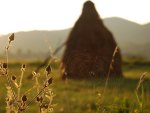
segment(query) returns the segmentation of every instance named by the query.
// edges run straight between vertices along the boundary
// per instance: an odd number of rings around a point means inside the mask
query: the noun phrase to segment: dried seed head
[[[16,80],[16,76],[13,75],[12,78],[13,82],[14,81]]]
[[[39,96],[36,98],[37,102],[42,102],[43,100],[44,99],[40,96]]]
[[[52,82],[53,78],[51,76],[50,80],[49,78],[45,85],[45,87],[48,87],[51,83],[52,85]]]
[[[25,71],[26,65],[24,64],[22,64],[21,69],[21,71]]]
[[[3,68],[7,69],[8,66],[7,63],[3,63]]]
[[[44,107],[46,109],[48,109],[48,104],[45,104]]]
[[[22,64],[22,68],[26,68],[26,65],[24,64]]]
[[[9,35],[9,42],[10,44],[12,40],[13,42],[14,38],[14,33],[12,33],[10,37]]]
[[[27,101],[27,98],[25,94],[24,96],[23,94],[22,99],[23,102]]]
[[[49,75],[51,73],[52,69],[50,65],[48,65],[46,69],[47,75]]]
[[[52,85],[53,78],[51,77],[48,81],[49,86],[51,83]]]
[[[40,107],[43,109],[48,109],[48,107],[49,107],[47,103],[42,103]]]

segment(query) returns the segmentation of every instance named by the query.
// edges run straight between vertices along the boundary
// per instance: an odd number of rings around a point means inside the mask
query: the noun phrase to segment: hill
[[[150,28],[150,24],[141,25],[127,20],[120,18],[114,17],[112,18],[108,18],[104,19],[104,23],[113,34],[122,51],[123,55],[138,56],[143,56],[150,57],[150,32],[149,33]],[[15,33],[15,40],[11,48],[12,53],[23,54],[27,53],[28,55],[34,53],[34,57],[35,55],[45,55],[49,52],[49,48],[51,45],[52,50],[54,50],[60,45],[64,42],[65,42],[69,33],[71,29],[66,29],[64,30],[44,31],[38,31],[18,32]],[[7,37],[11,34],[8,34],[0,37],[0,48],[4,48],[6,44],[7,40]],[[62,53],[63,52],[59,53],[62,54]]]
[[[134,56],[132,55],[139,56],[150,56],[150,53],[147,51],[150,51],[150,46],[147,45],[150,44],[150,31],[149,33],[150,28],[150,24],[141,25],[130,21],[119,18],[115,18],[115,17],[113,18],[108,18],[104,20],[105,25],[111,30],[115,37],[123,53],[124,54]]]

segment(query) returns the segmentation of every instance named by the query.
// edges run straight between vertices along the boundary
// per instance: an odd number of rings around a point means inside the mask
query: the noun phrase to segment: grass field
[[[150,113],[150,77],[149,72],[150,74],[150,62],[148,61],[140,60],[136,60],[130,59],[132,60],[125,60],[123,64],[123,66],[124,78],[116,79],[110,79],[109,78],[107,87],[105,89],[105,93],[103,94],[104,89],[105,85],[105,79],[81,80],[73,80],[61,81],[58,68],[58,64],[52,64],[53,70],[51,76],[55,78],[54,79],[53,83],[50,87],[55,95],[53,102],[54,106],[54,113],[143,113]],[[22,94],[34,85],[35,80],[28,80],[27,77],[36,67],[39,63],[37,62],[32,62],[30,63],[24,62],[28,64],[27,65],[23,80],[23,87],[21,90]],[[6,105],[5,101],[6,93],[6,84],[7,82],[5,77],[4,76],[0,76],[0,109],[0,113],[6,113],[5,109]],[[140,77],[144,72],[148,72],[146,79],[142,85],[141,84],[142,88],[139,89],[139,98],[142,102],[143,107],[141,111],[140,104],[137,100],[137,98],[135,92]],[[16,75],[19,79],[20,75],[20,69],[21,63],[18,63],[14,62],[9,64],[9,75]],[[30,107],[25,111],[28,113],[37,113],[38,109],[38,105],[33,102]],[[39,73],[41,73],[40,80],[41,84],[43,81],[44,75],[45,73],[44,69]],[[35,94],[35,89],[34,89],[29,93],[28,98],[31,99]]]

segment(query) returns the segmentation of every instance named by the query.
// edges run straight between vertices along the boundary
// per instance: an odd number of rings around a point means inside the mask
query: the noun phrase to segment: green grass
[[[52,85],[50,86],[56,96],[54,97],[53,104],[57,104],[54,108],[54,113],[102,113],[105,109],[105,113],[108,111],[108,113],[138,113],[139,110],[139,106],[135,93],[134,93],[139,80],[139,78],[143,72],[146,72],[150,73],[150,65],[144,65],[144,63],[142,63],[136,64],[131,61],[126,61],[123,66],[123,70],[124,72],[125,78],[115,79],[109,79],[105,94],[103,98],[103,102],[101,104],[101,96],[103,92],[105,84],[105,80],[104,79],[94,80],[73,80],[61,81],[59,73],[57,64],[53,64],[52,67],[54,67],[53,71],[51,75],[52,76],[54,77],[54,81]],[[150,80],[149,73],[143,85],[144,89],[144,113],[150,113]],[[23,89],[20,91],[23,93],[28,89],[32,87],[34,83],[34,80],[30,80],[26,79],[29,74],[34,70],[37,64],[38,63],[28,63],[27,66],[23,81]],[[0,76],[0,109],[0,113],[5,113],[5,109],[6,103],[5,104],[6,90],[6,79],[4,76]],[[18,78],[20,75],[20,68],[21,64],[19,63],[13,63],[15,62],[9,64],[9,75],[16,75]],[[38,110],[38,106],[34,103],[27,109],[27,113],[36,113]],[[28,95],[27,95],[30,100],[34,95],[35,90],[34,90]],[[41,77],[40,79],[42,84],[44,74],[44,70],[41,70]]]

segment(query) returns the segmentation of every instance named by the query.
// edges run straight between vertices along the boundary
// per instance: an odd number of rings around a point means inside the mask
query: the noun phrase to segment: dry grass
[[[18,73],[17,75],[10,73],[10,69],[9,62],[9,58],[8,52],[12,42],[14,41],[14,33],[9,38],[7,46],[5,48],[6,54],[6,58],[0,65],[0,74],[5,78],[7,82],[6,87],[7,92],[6,97],[6,113],[10,113],[14,112],[15,113],[28,112],[33,113],[35,110],[39,113],[43,113],[54,112],[54,106],[57,108],[55,112],[62,113],[81,113],[79,112],[86,113],[148,113],[149,111],[148,107],[150,106],[148,103],[149,95],[150,92],[145,89],[144,81],[145,77],[148,73],[143,73],[139,81],[135,81],[125,80],[121,77],[119,80],[115,80],[109,79],[109,74],[112,67],[112,63],[114,62],[114,58],[117,50],[117,46],[115,49],[110,64],[109,69],[106,80],[89,80],[85,81],[79,80],[70,80],[65,81],[65,83],[59,80],[54,77],[56,81],[54,85],[51,85],[53,81],[53,76],[59,73],[53,74],[52,69],[50,65],[45,68],[44,74],[38,73],[34,71],[32,73],[33,76],[32,81],[32,85],[29,80],[25,80],[24,77],[28,68],[23,64],[18,71],[18,67],[15,71],[20,72],[20,76]],[[54,98],[56,96],[53,93],[53,89],[57,95],[56,101]],[[54,104],[53,105],[53,101],[57,103],[59,105]],[[36,104],[36,108],[32,106]],[[27,88],[23,88],[27,86]],[[131,89],[131,91],[128,90]],[[133,84],[134,81],[134,86]],[[136,93],[131,93],[134,92]]]
[[[15,75],[11,76],[9,74],[9,69],[8,64],[9,66],[8,57],[8,53],[9,49],[11,46],[11,42],[14,41],[14,32],[8,39],[8,43],[6,47],[5,46],[6,57],[5,62],[0,64],[0,73],[1,75],[6,77],[7,81],[6,90],[7,88],[6,101],[6,113],[13,113],[11,112],[17,113],[26,112],[27,109],[30,109],[30,104],[36,101],[38,102],[35,102],[39,105],[39,109],[38,113],[45,113],[52,112],[53,110],[53,106],[52,102],[54,95],[49,85],[52,84],[53,79],[52,78],[50,75],[51,73],[51,68],[49,64],[48,66],[45,71],[46,71],[46,75],[43,84],[39,84],[38,81],[38,79],[39,73],[33,72],[33,78],[35,78],[35,85],[31,86],[32,87],[25,92],[21,93],[22,86],[23,82],[24,73],[26,69],[26,68],[25,64],[22,64],[21,69],[21,73],[19,81],[18,79]],[[35,89],[36,87],[37,89],[37,94],[35,94],[35,96],[30,99],[28,99],[28,95],[30,91]],[[14,86],[16,87],[13,87]]]

